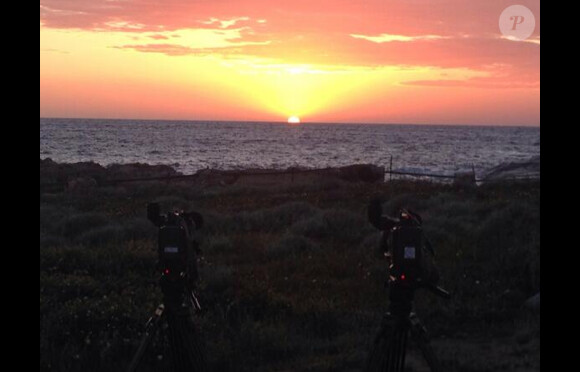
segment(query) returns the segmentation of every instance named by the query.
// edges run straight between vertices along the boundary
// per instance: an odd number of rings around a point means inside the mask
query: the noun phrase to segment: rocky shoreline
[[[385,168],[367,164],[359,164],[345,167],[321,169],[313,169],[291,168],[284,170],[269,170],[259,169],[237,170],[219,170],[209,169],[201,170],[192,175],[184,175],[170,166],[165,165],[133,164],[118,164],[106,166],[91,162],[68,164],[57,163],[50,159],[40,158],[40,181],[41,189],[54,188],[69,190],[111,185],[127,182],[165,180],[185,180],[206,186],[227,185],[247,185],[256,186],[295,182],[312,183],[334,180],[349,182],[378,183],[385,181]],[[498,166],[488,171],[481,180],[485,183],[519,179],[540,179],[540,156],[524,162],[504,164]],[[456,183],[465,183],[463,178],[468,178],[470,183],[475,183],[475,175],[469,173],[468,177],[456,177]]]
[[[159,165],[137,164],[103,166],[93,162],[73,163],[57,163],[50,159],[40,159],[40,182],[45,184],[66,183],[79,178],[91,178],[100,184],[110,180],[118,179],[139,178],[168,177],[181,175],[170,166]]]
[[[252,184],[257,185],[261,184],[302,181],[307,182],[313,182],[325,179],[336,179],[349,182],[357,182],[374,183],[384,181],[385,169],[372,165],[355,165],[337,168],[319,169],[306,169],[292,168],[285,170],[268,170],[256,169],[227,171],[207,169],[199,171],[192,175],[184,175],[173,168],[165,165],[132,164],[103,166],[92,162],[68,164],[57,163],[50,159],[40,159],[40,182],[41,188],[51,186],[69,189],[73,188],[93,186],[101,186],[134,181],[149,181],[169,179],[180,180],[185,180],[208,185]]]
[[[527,161],[502,164],[488,171],[484,179],[486,181],[493,181],[528,178],[529,179],[539,179],[541,172],[541,160],[540,156],[536,156]]]

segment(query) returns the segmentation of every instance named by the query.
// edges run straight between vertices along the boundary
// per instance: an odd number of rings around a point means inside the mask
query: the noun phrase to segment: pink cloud
[[[435,2],[431,0],[367,0],[363,1],[341,0],[297,0],[290,2],[283,0],[240,0],[218,1],[166,0],[160,3],[147,0],[126,0],[122,1],[100,0],[40,0],[40,20],[50,27],[61,28],[106,29],[109,22],[122,22],[145,25],[148,30],[175,30],[208,26],[232,27],[248,21],[267,21],[260,23],[274,32],[289,31],[297,32],[343,32],[359,34],[373,33],[378,34],[383,33],[412,36],[426,34],[438,34],[445,35],[461,33],[474,34],[497,32],[499,16],[506,7],[513,4],[513,0],[471,0],[442,0]],[[539,20],[540,0],[521,0],[520,3],[532,9]]]
[[[201,55],[201,49],[197,49],[179,45],[171,44],[136,44],[134,45],[127,45],[115,47],[116,49],[120,49],[133,50],[145,53],[156,53],[163,54],[169,56]]]
[[[510,80],[501,79],[491,76],[493,77],[476,78],[472,78],[464,80],[447,80],[443,79],[439,80],[423,80],[402,82],[403,85],[428,87],[441,88],[456,88],[460,87],[467,88],[503,89],[540,89],[540,81]]]
[[[441,68],[464,68],[487,72],[494,79],[513,79],[534,86],[539,83],[540,67],[540,45],[532,43],[514,42],[499,38],[499,16],[506,7],[513,4],[513,0],[439,0],[367,0],[358,2],[350,0],[296,0],[291,2],[280,0],[239,0],[217,1],[165,0],[161,3],[148,0],[40,0],[40,20],[44,27],[52,28],[109,31],[143,34],[152,40],[167,40],[183,30],[207,29],[216,32],[239,30],[238,36],[225,40],[231,44],[217,48],[203,48],[182,43],[165,43],[117,46],[126,49],[177,56],[216,53],[226,56],[245,55],[268,58],[279,58],[288,63],[297,63],[369,66],[429,66]],[[537,17],[537,28],[533,40],[538,39],[540,27],[540,0],[522,0],[518,2],[530,8]],[[444,80],[431,82],[419,81],[406,84],[441,86],[458,85],[467,83]],[[468,82],[483,87],[497,86],[499,82],[472,80]]]

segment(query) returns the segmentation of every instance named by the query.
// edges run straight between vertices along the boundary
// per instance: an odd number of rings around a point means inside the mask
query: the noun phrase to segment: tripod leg
[[[432,372],[440,372],[442,371],[440,363],[437,357],[431,344],[431,340],[427,330],[422,324],[416,314],[411,314],[410,319],[411,329],[411,333],[415,341],[418,345],[422,352]]]
[[[136,372],[148,348],[150,343],[154,336],[157,331],[164,313],[165,309],[164,305],[160,305],[155,312],[153,316],[147,323],[145,329],[145,333],[141,341],[138,349],[132,360],[131,364],[127,370],[129,372]]]
[[[381,330],[374,343],[365,371],[368,372],[403,372],[406,358],[406,350],[408,334],[408,323],[396,319],[389,312],[385,317]]]
[[[169,339],[174,368],[175,372],[188,372],[193,371],[200,372],[204,372],[208,370],[206,357],[201,336],[195,326],[192,314],[192,309],[187,307],[183,307],[174,309],[168,313],[167,317],[169,328]]]
[[[408,327],[402,326],[396,330],[394,340],[395,340],[393,360],[393,367],[392,371],[400,372],[404,371],[406,357],[406,353],[408,337],[409,332]]]

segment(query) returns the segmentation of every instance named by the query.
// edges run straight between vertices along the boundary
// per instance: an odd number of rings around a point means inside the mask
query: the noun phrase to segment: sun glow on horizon
[[[298,116],[292,116],[288,118],[288,123],[296,125],[297,124],[301,124],[302,121],[301,120]]]

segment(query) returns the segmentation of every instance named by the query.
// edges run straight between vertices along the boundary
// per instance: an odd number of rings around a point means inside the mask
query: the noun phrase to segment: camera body
[[[385,252],[390,261],[390,267],[389,278],[390,282],[413,286],[419,286],[425,281],[429,279],[427,274],[429,267],[429,254],[427,246],[428,244],[421,225],[417,219],[412,217],[411,213],[406,211],[401,211],[399,221],[396,225],[391,228],[386,239],[387,243]]]
[[[158,234],[158,269],[162,276],[162,287],[165,293],[182,291],[183,288],[187,288],[192,289],[195,283],[198,279],[197,260],[197,255],[199,252],[199,246],[195,239],[195,232],[199,229],[203,227],[204,222],[203,218],[199,213],[191,212],[173,212],[161,215],[159,204],[150,204],[148,207],[148,219],[159,229]]]
[[[428,287],[436,286],[439,281],[439,273],[435,266],[434,259],[434,251],[429,241],[426,237],[422,226],[423,222],[421,216],[411,211],[404,209],[400,209],[396,218],[384,216],[381,201],[374,199],[369,208],[369,221],[378,229],[383,231],[382,250],[389,263],[389,284],[411,288]]]

